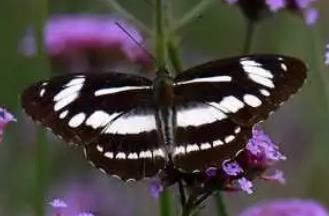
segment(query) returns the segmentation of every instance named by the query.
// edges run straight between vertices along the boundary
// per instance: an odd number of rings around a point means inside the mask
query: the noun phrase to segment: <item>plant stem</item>
[[[47,154],[46,135],[42,129],[38,129],[36,155],[35,166],[36,172],[34,190],[35,203],[34,208],[34,215],[37,216],[44,216],[45,212],[44,205],[45,207],[45,199],[47,176],[46,169],[47,171],[47,164],[46,162]]]
[[[161,195],[160,200],[160,216],[170,216],[171,214],[171,198],[170,194],[168,190],[164,190]]]
[[[152,35],[152,31],[142,22],[120,5],[117,1],[113,0],[105,0],[110,6],[111,7],[123,17],[127,20],[133,23],[142,31],[149,36]]]
[[[223,196],[221,192],[220,191],[216,197],[217,198],[216,200],[216,204],[218,215],[219,216],[228,216],[228,215],[224,201]]]
[[[253,39],[255,31],[255,23],[253,21],[247,20],[247,30],[244,42],[243,50],[242,51],[243,54],[249,54],[251,50],[252,46]]]
[[[183,16],[171,30],[171,32],[175,32],[181,29],[185,26],[191,22],[196,18],[203,12],[207,9],[208,9],[211,4],[217,1],[215,0],[203,0]]]
[[[160,72],[164,72],[165,67],[166,51],[166,47],[165,49],[166,43],[164,21],[164,1],[162,0],[156,0],[155,5],[155,45],[156,53],[157,65]]]
[[[35,168],[34,192],[33,196],[34,216],[45,216],[45,197],[47,182],[47,153],[46,136],[44,132],[39,128],[37,135],[36,152],[36,156],[34,162]],[[32,8],[34,16],[33,17],[35,28],[35,34],[37,45],[37,55],[35,60],[37,65],[36,70],[41,72],[40,74],[48,70],[48,62],[45,54],[44,43],[44,25],[46,21],[48,13],[48,0],[38,0],[33,3],[33,8]]]
[[[168,58],[171,63],[172,67],[175,72],[174,76],[179,73],[183,71],[182,66],[179,55],[179,51],[177,47],[176,43],[173,38],[173,35],[169,40],[167,45],[168,53]]]

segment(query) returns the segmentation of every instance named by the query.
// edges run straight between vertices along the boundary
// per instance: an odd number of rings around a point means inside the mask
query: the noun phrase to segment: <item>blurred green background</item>
[[[0,23],[0,106],[4,106],[14,113],[18,121],[7,128],[3,142],[0,146],[0,215],[34,215],[35,209],[48,208],[48,202],[57,197],[77,196],[81,199],[90,199],[97,203],[93,207],[83,206],[82,208],[99,211],[100,215],[120,216],[125,215],[158,215],[158,201],[149,196],[147,182],[126,184],[106,176],[93,168],[85,161],[81,149],[72,148],[51,136],[45,135],[22,113],[19,102],[19,97],[23,89],[32,82],[51,75],[45,57],[25,58],[18,51],[18,45],[30,23],[39,24],[50,15],[61,13],[96,13],[115,14],[104,0],[27,0],[23,1],[13,0],[3,0],[0,9],[1,18]],[[263,124],[267,132],[279,143],[288,160],[279,164],[278,168],[282,168],[286,174],[288,181],[285,186],[257,181],[254,195],[249,196],[242,193],[226,193],[225,196],[230,212],[234,215],[255,202],[274,198],[295,197],[315,199],[329,206],[329,68],[322,64],[326,41],[329,42],[329,1],[319,0],[315,7],[320,8],[320,18],[318,23],[312,28],[305,25],[301,17],[285,12],[280,13],[259,23],[256,30],[251,53],[274,53],[287,54],[301,58],[309,64],[308,80],[303,89],[268,120]],[[240,54],[246,32],[246,22],[239,9],[225,5],[218,1],[218,5],[211,8],[181,31],[182,41],[180,46],[183,60],[184,68],[213,59]],[[120,0],[121,4],[151,27],[151,6],[144,1],[129,0]],[[194,0],[175,0],[173,11],[178,18],[199,1]],[[216,215],[211,198],[201,215]]]

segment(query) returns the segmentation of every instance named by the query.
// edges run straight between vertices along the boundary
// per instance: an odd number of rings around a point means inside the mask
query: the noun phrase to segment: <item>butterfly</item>
[[[255,124],[265,119],[285,101],[301,87],[306,77],[306,67],[304,63],[296,58],[277,55],[247,55],[214,61],[191,68],[173,78],[166,70],[160,70],[154,80],[135,75],[118,73],[67,74],[36,83],[25,90],[22,95],[22,105],[24,110],[34,120],[49,128],[57,135],[63,138],[66,142],[75,144],[83,147],[87,159],[96,167],[104,172],[127,181],[134,180],[139,180],[145,177],[152,177],[169,164],[184,172],[193,172],[202,171],[212,166],[219,167],[223,161],[232,157],[240,150],[244,148],[248,140],[251,136],[252,128]]]

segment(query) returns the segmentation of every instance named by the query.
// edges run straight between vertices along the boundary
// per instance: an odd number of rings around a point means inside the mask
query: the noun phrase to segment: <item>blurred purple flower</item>
[[[1,107],[0,108],[0,143],[2,142],[2,138],[3,136],[4,130],[7,124],[13,121],[17,121],[16,120],[12,114],[10,113],[5,109]]]
[[[76,216],[96,216],[92,213],[88,212],[83,212],[81,213],[80,213]]]
[[[53,207],[53,208],[58,209],[66,208],[67,206],[67,204],[65,203],[66,202],[60,199],[55,199],[52,201],[48,203]]]
[[[243,212],[240,216],[296,216],[329,216],[328,211],[318,203],[313,201],[305,200],[291,199],[286,200],[280,200],[262,203],[261,203],[250,208]]]
[[[329,65],[329,42],[326,46],[325,57],[325,64],[328,65]]]
[[[228,175],[231,176],[237,176],[237,175],[242,173],[243,171],[243,170],[240,166],[236,161],[231,162],[227,162],[225,160],[222,166],[223,171]]]
[[[231,5],[238,4],[246,16],[251,20],[256,21],[262,19],[266,15],[270,13],[274,13],[284,9],[286,9],[294,13],[296,13],[303,17],[304,17],[305,23],[310,26],[315,24],[318,18],[318,10],[313,7],[313,4],[318,0],[255,0],[251,1],[247,0],[225,0],[225,2]]]
[[[103,184],[102,182],[98,182],[94,184],[90,183],[79,183],[69,184],[62,188],[56,189],[56,194],[65,199],[65,203],[62,199],[56,199],[50,203],[52,208],[48,215],[53,215],[54,211],[56,216],[84,216],[105,215],[109,215],[126,216],[133,215],[133,208],[130,202],[123,196],[121,197],[120,193],[117,189],[113,188],[107,184]],[[125,203],[125,208],[121,208],[121,203]],[[60,206],[64,206],[61,209]]]
[[[150,184],[149,185],[149,191],[152,196],[152,197],[157,198],[159,198],[160,194],[163,192],[164,188],[164,187],[160,181],[161,180],[152,180]]]
[[[133,63],[139,64],[146,67],[150,66],[151,60],[149,56],[136,42],[142,45],[144,44],[144,39],[141,34],[134,26],[130,25],[122,20],[107,16],[95,15],[61,15],[52,17],[48,21],[44,29],[44,44],[46,52],[50,57],[53,64],[63,67],[63,65],[71,71],[76,72],[83,72],[101,68],[105,70],[107,66],[121,60],[127,60]],[[30,28],[24,38],[20,50],[27,56],[32,56],[36,54],[36,45],[33,28]],[[126,30],[124,31],[118,26],[120,25]],[[128,34],[136,40],[134,41],[130,38]]]
[[[253,193],[252,186],[253,188],[253,183],[244,177],[241,177],[243,178],[237,180],[238,183],[242,191],[244,191],[249,194],[252,194]]]

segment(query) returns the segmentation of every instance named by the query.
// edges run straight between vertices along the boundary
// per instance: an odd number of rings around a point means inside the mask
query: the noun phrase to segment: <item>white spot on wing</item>
[[[114,156],[113,152],[105,152],[104,156],[110,159],[113,159],[114,157]]]
[[[224,142],[219,139],[217,141],[216,139],[213,143],[213,147],[216,147],[224,144]]]
[[[226,143],[232,142],[235,138],[235,136],[233,135],[228,135],[230,136],[226,136],[224,140],[225,140],[225,144]]]
[[[155,117],[152,115],[135,115],[131,114],[133,115],[125,115],[118,118],[110,124],[104,129],[104,133],[119,134],[137,134],[139,133],[151,131],[156,129]]]
[[[261,94],[267,97],[270,96],[270,92],[268,90],[264,89],[261,89],[259,90]]]
[[[269,79],[265,77],[260,76],[253,74],[249,74],[249,78],[253,80],[253,81],[262,85],[270,88],[274,88],[275,87],[274,84],[271,79]]]
[[[126,159],[126,154],[123,152],[118,152],[115,158],[118,159]]]
[[[179,85],[192,83],[209,82],[230,82],[232,81],[232,77],[230,76],[214,76],[214,77],[198,78],[197,78],[190,80],[180,82],[176,83]]]
[[[78,98],[78,94],[76,93],[73,94],[62,99],[56,102],[54,106],[54,111],[58,111],[71,103]]]
[[[273,78],[273,74],[268,70],[264,69],[261,64],[253,60],[243,60],[240,62],[245,72],[256,75],[268,78]]]
[[[253,60],[244,58],[246,59],[242,59],[240,63],[241,63],[243,70],[247,73],[249,78],[253,80],[253,81],[262,85],[270,88],[274,88],[274,85],[272,81],[273,75],[269,70],[263,68],[262,64],[259,63]]]
[[[76,115],[71,118],[68,124],[70,127],[75,128],[80,126],[84,121],[86,117],[87,116],[83,113],[80,113]]]
[[[68,110],[64,110],[66,111],[61,112],[59,116],[60,119],[63,119],[68,115],[69,111]]]
[[[71,81],[67,83],[61,91],[54,96],[53,101],[55,101],[56,102],[54,108],[55,111],[57,111],[61,109],[66,106],[72,102],[78,97],[79,93],[79,91],[82,89],[85,79],[80,77],[78,78],[72,79]]]
[[[244,107],[244,103],[240,101],[240,100],[233,96],[225,96],[219,103],[213,102],[209,103],[209,104],[226,113],[235,113],[239,111],[240,109]]]
[[[241,127],[237,127],[234,132],[236,134],[240,133],[241,131]]]
[[[40,91],[39,96],[42,97],[43,97],[46,91],[45,87],[44,89],[43,87]]]
[[[134,152],[135,153],[129,153],[128,158],[129,159],[135,160],[138,159],[138,154]]]
[[[202,143],[200,146],[201,151],[202,150],[206,150],[211,148],[212,146],[208,143]]]
[[[88,126],[90,126],[95,129],[102,127],[104,127],[110,122],[118,116],[121,114],[119,113],[114,113],[110,115],[104,111],[100,110],[97,110],[99,111],[95,111],[86,121],[85,124]]]
[[[194,145],[189,145],[186,147],[186,151],[187,153],[195,151],[198,151],[199,150],[199,146],[196,144],[192,144]]]
[[[142,151],[139,153],[139,157],[142,158],[152,158],[152,153],[149,149],[148,151]]]
[[[174,155],[178,155],[185,154],[186,153],[185,148],[185,146],[177,146],[179,147],[175,147],[174,154]]]
[[[166,156],[164,152],[160,147],[159,149],[153,150],[153,155],[154,157],[158,157],[165,158]]]
[[[114,94],[119,92],[135,90],[145,89],[149,89],[152,87],[148,86],[127,86],[123,87],[115,87],[100,89],[96,91],[95,91],[94,95],[96,96],[100,96],[110,94]]]
[[[85,80],[86,79],[82,77],[78,77],[76,78],[75,78],[70,81],[66,84],[66,86],[70,86],[74,85],[83,84]]]
[[[182,109],[177,111],[177,125],[180,127],[194,126],[198,126],[211,123],[227,118],[227,117],[224,113],[219,110],[218,110],[211,106],[200,106],[198,107],[194,107]]]
[[[244,102],[250,106],[253,107],[259,107],[262,103],[262,102],[259,98],[255,96],[250,94],[247,94],[243,96]]]
[[[283,63],[280,64],[280,65],[282,69],[282,70],[287,71],[288,70],[287,66]]]
[[[101,145],[97,145],[96,147],[97,151],[101,152],[102,153],[104,149]]]

